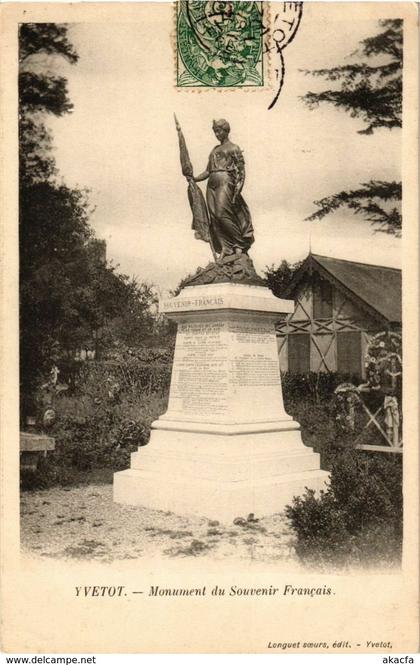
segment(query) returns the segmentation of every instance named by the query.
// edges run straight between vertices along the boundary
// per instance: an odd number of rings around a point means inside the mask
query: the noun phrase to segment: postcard
[[[418,19],[416,5],[406,2],[286,2],[181,0],[174,3],[5,3],[0,10],[1,41],[2,253],[2,649],[8,653],[299,653],[398,653],[418,650]]]

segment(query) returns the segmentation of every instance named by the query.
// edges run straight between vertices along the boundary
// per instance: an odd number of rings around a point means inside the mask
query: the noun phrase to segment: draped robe
[[[210,154],[207,170],[209,174],[206,197],[210,220],[210,231],[216,252],[222,251],[226,254],[233,254],[237,248],[246,253],[254,241],[253,229],[250,211],[240,192],[245,178],[245,168],[242,152],[238,146],[229,141],[215,147]],[[234,202],[234,193],[236,197]]]

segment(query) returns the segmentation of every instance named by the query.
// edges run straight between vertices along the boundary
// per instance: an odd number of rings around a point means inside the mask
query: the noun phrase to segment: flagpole
[[[201,234],[195,236],[201,239],[209,242],[214,261],[217,262],[217,255],[213,243],[210,230],[210,221],[206,204],[201,191],[194,180],[193,175],[193,169],[182,130],[175,113],[174,114],[174,118],[178,136],[180,152],[181,169],[184,176],[188,179],[189,183],[190,193],[195,196],[195,204],[198,197],[204,215],[205,211],[206,227],[206,238]],[[194,205],[190,199],[190,204],[192,208],[193,216],[193,229],[197,229],[194,219],[195,218]],[[202,216],[200,222],[204,221]]]

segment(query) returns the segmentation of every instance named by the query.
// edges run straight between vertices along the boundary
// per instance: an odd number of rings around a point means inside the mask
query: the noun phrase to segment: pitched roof
[[[296,274],[288,290],[291,294],[303,276],[311,268],[317,270],[325,277],[333,280],[339,289],[353,295],[378,313],[389,322],[401,322],[401,270],[394,268],[367,264],[310,254]]]

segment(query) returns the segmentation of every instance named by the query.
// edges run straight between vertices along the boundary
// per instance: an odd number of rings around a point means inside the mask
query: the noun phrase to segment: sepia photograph
[[[235,2],[180,0],[174,3],[7,5],[2,12],[4,67],[14,64],[2,89],[4,141],[9,177],[2,180],[6,223],[3,277],[5,395],[13,406],[6,414],[2,439],[7,485],[2,497],[8,541],[4,579],[6,650],[41,651],[363,653],[417,650],[418,490],[417,112],[418,44],[416,7],[410,3]],[[37,607],[41,587],[46,591],[46,617],[56,617],[56,631],[41,630]],[[215,637],[227,620],[237,634]],[[140,617],[146,622],[137,636],[133,627]],[[16,630],[17,616],[24,616],[25,630]]]

